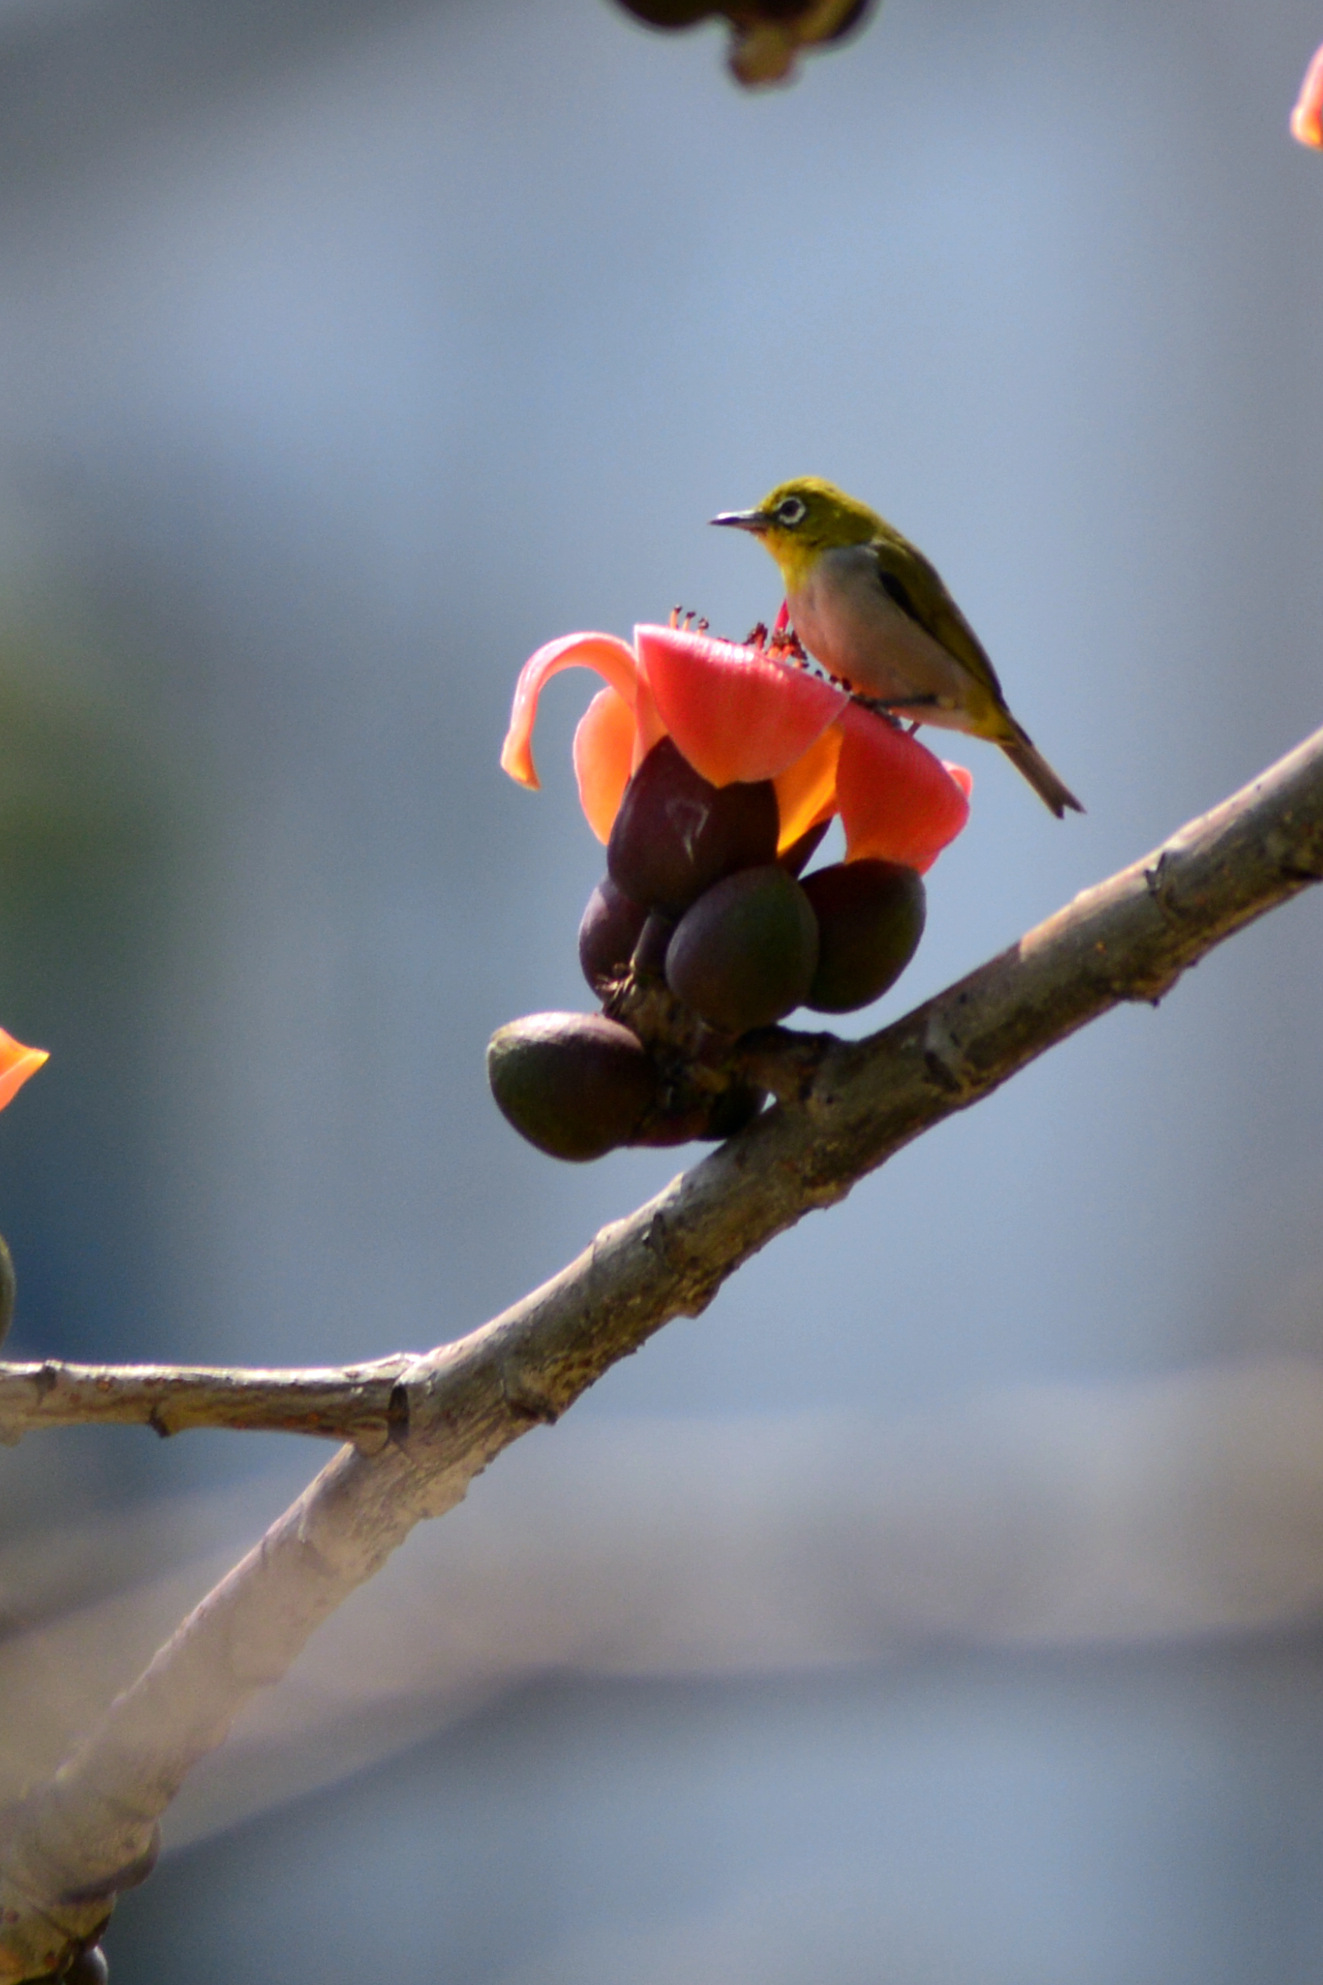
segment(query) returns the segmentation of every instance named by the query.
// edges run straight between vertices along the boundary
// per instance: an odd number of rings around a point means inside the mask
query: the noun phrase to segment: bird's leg
[[[839,686],[847,690],[853,702],[877,716],[897,730],[906,728],[888,701],[868,696],[852,688],[848,683],[840,682]],[[916,698],[915,702],[937,700]],[[918,729],[917,719],[912,728]]]

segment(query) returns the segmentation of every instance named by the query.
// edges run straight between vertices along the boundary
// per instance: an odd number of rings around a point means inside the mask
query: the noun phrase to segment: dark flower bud
[[[626,11],[650,25],[665,29],[686,28],[713,14],[722,13],[747,30],[761,22],[790,24],[821,13],[821,0],[618,0],[618,4]],[[874,0],[841,0],[841,5],[811,38],[829,41],[843,36],[859,23]]]
[[[106,1985],[110,1975],[107,1961],[99,1945],[83,1950],[63,1974],[63,1985]]]
[[[846,33],[863,15],[871,0],[837,0],[829,22],[821,0],[720,0],[720,10],[747,27],[762,23],[812,23],[812,39],[834,39]]]
[[[499,1029],[489,1044],[487,1060],[489,1084],[498,1107],[517,1131],[547,1154],[572,1161],[591,1160],[628,1141],[661,1097],[661,1079],[655,1064],[632,1032],[602,1015],[548,1013],[523,1017]]]
[[[600,995],[608,982],[624,976],[648,915],[647,909],[626,896],[607,875],[596,885],[583,914],[578,935],[578,948],[581,967],[589,986]]]
[[[738,870],[763,865],[774,860],[780,819],[772,782],[736,782],[718,789],[694,770],[668,737],[654,746],[630,780],[612,828],[607,853],[608,870],[618,888],[635,901],[679,915],[712,884]]]
[[[671,991],[707,1023],[736,1035],[777,1020],[803,1002],[812,983],[818,955],[818,927],[804,889],[777,863],[732,874],[709,889],[681,918],[667,952],[666,975]]]
[[[845,6],[832,27],[820,37],[824,43],[835,41],[843,38],[862,25],[873,6],[875,0],[851,0],[851,4]]]
[[[735,30],[730,58],[730,66],[739,81],[749,87],[785,80],[792,74],[799,49],[841,38],[865,17],[872,0],[723,0],[722,10]]]
[[[801,886],[816,914],[820,935],[819,958],[806,1004],[819,1012],[846,1012],[869,1004],[897,980],[914,955],[924,928],[926,901],[923,879],[911,868],[876,859],[828,866],[807,877]]]
[[[712,0],[617,0],[625,10],[652,26],[669,29],[690,27],[720,9]]]

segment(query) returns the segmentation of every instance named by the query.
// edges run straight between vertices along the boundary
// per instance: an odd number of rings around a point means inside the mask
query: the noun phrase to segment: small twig
[[[388,1405],[389,1440],[375,1456],[345,1448],[181,1627],[54,1777],[12,1816],[0,1884],[0,1982],[49,1974],[104,1920],[112,1893],[141,1870],[155,1843],[157,1822],[195,1762],[218,1744],[246,1699],[284,1673],[316,1625],[381,1565],[419,1519],[450,1509],[492,1457],[535,1424],[553,1420],[609,1367],[677,1315],[699,1313],[736,1266],[810,1210],[840,1200],[857,1180],[940,1120],[986,1096],[1052,1045],[1125,1000],[1159,1001],[1185,969],[1227,936],[1323,876],[1323,731],[1230,800],[1177,834],[1158,851],[1083,895],[1004,953],[876,1036],[856,1043],[814,1041],[797,1055],[796,1103],[773,1108],[627,1219],[603,1230],[580,1259],[490,1324],[402,1368]]]
[[[388,1439],[391,1398],[397,1379],[414,1361],[414,1354],[397,1354],[371,1363],[340,1368],[281,1370],[143,1365],[85,1365],[58,1361],[0,1364],[0,1443],[15,1445],[24,1433],[43,1428],[93,1423],[146,1424],[163,1436],[201,1427],[298,1433],[349,1440],[374,1452]]]

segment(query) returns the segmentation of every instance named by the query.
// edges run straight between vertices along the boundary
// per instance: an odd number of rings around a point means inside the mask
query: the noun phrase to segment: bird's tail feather
[[[1058,818],[1063,818],[1066,808],[1083,813],[1084,808],[1025,734],[1021,731],[1016,738],[998,741],[1006,756]]]

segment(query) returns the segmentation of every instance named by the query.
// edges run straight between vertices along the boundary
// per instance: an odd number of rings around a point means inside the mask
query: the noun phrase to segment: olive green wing
[[[870,547],[876,557],[880,584],[891,600],[959,661],[969,674],[987,693],[998,712],[1006,712],[1005,699],[992,662],[931,562],[897,531],[875,538]]]
[[[877,561],[878,581],[890,599],[958,660],[987,698],[987,709],[980,711],[971,704],[970,714],[979,719],[977,733],[994,740],[1058,818],[1068,809],[1083,812],[1083,806],[1037,750],[1008,707],[991,661],[934,567],[911,543],[889,527],[870,544]]]

